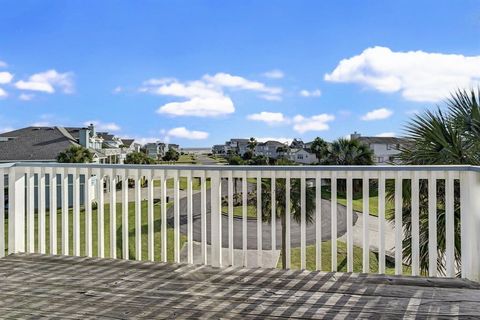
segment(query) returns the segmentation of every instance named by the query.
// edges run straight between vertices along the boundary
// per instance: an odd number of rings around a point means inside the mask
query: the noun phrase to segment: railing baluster
[[[222,258],[222,222],[221,211],[222,207],[221,198],[221,177],[220,172],[214,170],[211,174],[211,257],[212,261],[211,262],[212,266],[217,267],[221,267],[223,263]]]
[[[62,189],[62,231],[61,229],[62,237],[62,255],[69,255],[69,176],[68,169],[64,167],[62,179],[63,178],[61,187]]]
[[[129,173],[127,170],[123,170],[123,176],[121,177],[122,181],[122,195],[121,193],[122,201],[122,258],[128,261],[129,257],[129,199],[128,195],[129,191],[128,183],[129,177]]]
[[[93,254],[93,248],[92,213],[92,179],[91,170],[87,169],[85,174],[84,197],[85,219],[85,239],[86,243],[85,246],[86,256],[91,257]]]
[[[208,263],[207,256],[207,217],[206,219],[207,205],[206,192],[207,186],[206,173],[207,172],[203,171],[200,178],[201,186],[201,223],[201,251],[202,261],[203,265]]]
[[[192,173],[193,172],[189,171],[187,177],[187,261],[189,264],[193,264],[193,190]]]
[[[331,173],[331,267],[332,271],[337,271],[337,178],[337,174],[334,170]]]
[[[110,172],[110,258],[115,259],[116,257],[116,187],[117,181],[116,170],[111,169]],[[128,181],[127,183],[127,190],[128,188]]]
[[[49,213],[50,217],[50,253],[56,255],[57,253],[57,176],[56,169],[51,169],[50,173],[50,209]]]
[[[446,265],[446,273],[447,277],[455,277],[455,268],[454,245],[454,181],[453,176],[451,171],[448,171],[445,178],[445,228],[446,233],[445,237],[446,245],[446,255],[445,259]]]
[[[98,244],[98,255],[100,258],[104,258],[105,254],[104,246],[105,242],[104,237],[104,194],[103,183],[104,179],[103,170],[99,169],[97,173],[97,210]]]
[[[271,173],[271,248],[272,252],[276,250],[276,182],[275,173],[273,170]]]
[[[419,234],[419,196],[420,198],[419,189],[419,183],[418,172],[415,171],[411,180],[411,233],[412,267],[412,275],[418,276],[420,272],[419,263],[419,243],[420,239]]]
[[[228,245],[229,251],[228,249],[229,254],[228,258],[229,260],[229,264],[233,266],[234,264],[234,245],[233,238],[234,240],[233,231],[233,226],[234,222],[233,217],[233,196],[234,198],[233,189],[233,185],[234,181],[233,176],[233,172],[229,170],[228,175],[228,182],[227,180],[228,188],[227,193],[228,193],[227,197],[228,207]],[[235,182],[236,184],[236,179]]]
[[[257,198],[256,202],[257,224],[257,264],[259,267],[263,267],[263,250],[262,227],[262,218],[263,214],[262,209],[262,178],[261,171],[258,171],[256,181],[256,186]]]
[[[0,168],[0,258],[4,257],[5,255],[5,202],[5,186],[4,182],[5,182],[4,170]],[[28,249],[28,241],[27,243],[27,251]]]
[[[346,183],[347,202],[346,211],[347,217],[346,215],[347,221],[347,272],[353,272],[353,224],[352,193],[352,183],[353,185],[352,176],[352,171],[347,172]]]
[[[379,175],[378,184],[378,217],[379,239],[379,244],[378,242],[379,248],[379,268],[378,273],[383,274],[385,273],[385,172],[381,171]]]
[[[321,172],[317,171],[315,180],[316,186],[316,197],[315,222],[316,226],[315,227],[316,233],[315,237],[316,253],[316,270],[321,272],[322,268],[322,217],[321,219],[322,214],[321,183]]]
[[[248,193],[247,178],[247,172],[243,170],[242,183],[242,238],[243,244],[242,242],[243,254],[243,266],[247,266],[247,248],[248,244],[247,231],[247,197]]]
[[[73,255],[80,256],[80,174],[78,169],[75,169],[73,176],[73,196],[74,194],[73,201]]]
[[[167,262],[167,178],[164,169],[161,174],[160,180],[161,188],[161,257],[163,262]]]
[[[179,263],[180,261],[180,193],[179,186],[180,182],[179,175],[179,170],[176,170],[174,176],[174,262]]]
[[[39,253],[44,254],[46,253],[46,210],[45,206],[46,194],[45,169],[44,171],[43,167],[38,175],[38,243],[39,241],[38,247]]]
[[[301,171],[300,188],[300,209],[301,213],[300,222],[300,227],[301,233],[300,231],[301,253],[301,269],[306,269],[306,186],[305,171]]]
[[[437,181],[436,171],[431,171],[428,180],[428,243],[429,265],[429,276],[433,277],[437,275],[437,212],[437,191],[436,187]]]
[[[370,192],[369,173],[364,171],[362,184],[363,216],[363,220],[364,222],[362,227],[363,239],[362,245],[363,249],[363,260],[362,267],[364,273],[370,273],[369,256],[370,252],[369,225],[370,208],[369,207]]]
[[[141,189],[142,177],[139,171],[136,172],[135,187],[135,243],[135,256],[136,260],[141,260],[142,256],[141,225],[142,206],[141,197]]]
[[[397,172],[395,179],[395,275],[402,275],[402,240],[403,236],[402,213],[403,204],[402,191],[402,177],[400,172]]]
[[[286,242],[285,246],[286,264],[286,268],[289,269],[291,268],[291,194],[291,190],[290,171],[285,171],[286,181],[286,186],[285,190],[286,194],[285,197],[286,197],[285,220],[285,225],[286,231],[285,229]]]
[[[33,169],[29,168],[27,172],[27,191],[26,189],[27,197],[27,217],[26,222],[27,228],[26,241],[26,247],[27,253],[35,253],[35,190],[34,186],[35,182],[34,177],[35,177]]]
[[[148,217],[147,221],[148,227],[148,237],[147,241],[148,241],[147,247],[148,251],[148,258],[150,261],[154,261],[154,181],[153,172],[148,177],[147,197],[148,205]]]

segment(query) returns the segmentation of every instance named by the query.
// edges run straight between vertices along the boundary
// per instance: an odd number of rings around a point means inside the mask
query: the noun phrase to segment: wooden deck
[[[310,272],[297,270],[220,268],[201,266],[42,255],[10,255],[0,260],[0,318],[29,318],[52,317],[66,319],[95,317],[114,319],[138,318],[262,318],[374,318],[447,317],[458,316],[480,318],[480,284],[458,279],[439,279],[358,274]]]

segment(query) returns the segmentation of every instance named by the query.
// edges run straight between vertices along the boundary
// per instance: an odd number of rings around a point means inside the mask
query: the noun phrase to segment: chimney
[[[350,135],[350,138],[351,140],[358,139],[361,137],[361,134],[355,131],[355,132]]]
[[[90,124],[88,127],[88,128],[90,132],[90,137],[95,137],[96,135],[95,127],[94,124]]]
[[[89,148],[90,146],[90,135],[91,130],[88,128],[81,128],[79,131],[79,144],[85,148]]]

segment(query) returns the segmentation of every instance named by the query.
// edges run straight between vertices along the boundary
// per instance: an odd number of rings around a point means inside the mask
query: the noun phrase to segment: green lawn
[[[256,207],[252,205],[248,205],[247,208],[247,217],[252,218],[256,218]],[[233,215],[236,217],[243,217],[243,207],[241,206],[234,206],[233,209]],[[226,214],[228,214],[228,206],[223,206],[222,208],[222,212]]]
[[[187,178],[185,177],[180,177],[179,182],[180,191],[181,190],[187,190]],[[200,190],[201,185],[200,184],[200,179],[196,178],[195,177],[192,181],[192,189],[195,190]],[[173,189],[174,187],[174,179],[172,178],[167,180],[167,189]],[[211,185],[211,183],[210,179],[206,179],[206,185],[207,189],[209,189]],[[160,181],[156,180],[154,182],[154,186],[156,187],[160,187]]]
[[[347,250],[346,243],[341,241],[337,241],[337,261],[338,271],[345,272],[347,271]],[[322,271],[331,271],[331,241],[324,241],[322,244]],[[316,249],[314,245],[306,246],[306,270],[315,270],[316,266]],[[354,272],[362,272],[363,261],[362,256],[362,248],[354,246],[353,267]],[[291,253],[291,269],[300,269],[300,248],[292,248]],[[370,272],[374,273],[378,273],[378,258],[377,254],[370,252],[369,256]],[[394,264],[387,261],[385,273],[388,274],[394,274],[395,272]],[[405,265],[403,269],[404,274],[408,275],[411,274],[411,268]],[[282,267],[280,258],[277,267],[280,268]]]
[[[161,260],[160,251],[162,241],[160,229],[161,222],[160,213],[160,207],[157,203],[154,208],[154,232],[155,260]],[[135,207],[134,202],[129,202],[129,228],[129,259],[135,259]],[[104,242],[105,257],[110,257],[110,205],[106,204],[104,208]],[[117,258],[122,257],[122,222],[121,218],[122,210],[122,206],[119,202],[116,207],[116,236]],[[146,260],[148,258],[147,243],[147,202],[142,200],[142,259]],[[93,210],[92,215],[92,232],[93,256],[97,256],[98,250],[98,221],[97,210]],[[168,261],[173,261],[174,254],[173,250],[174,238],[174,233],[172,228],[167,228],[167,255]],[[81,256],[85,255],[85,213],[81,209],[80,217]],[[57,253],[61,255],[61,210],[57,214]],[[69,240],[70,254],[73,255],[73,214],[70,208],[69,223]],[[50,217],[47,213],[46,218],[46,252],[50,253]],[[35,220],[35,239],[38,239],[38,218],[36,215]],[[181,248],[186,241],[186,237],[181,235],[180,239]],[[35,249],[38,253],[38,241],[36,240],[36,247]],[[167,206],[172,206],[170,202]],[[8,234],[5,238],[8,239]]]

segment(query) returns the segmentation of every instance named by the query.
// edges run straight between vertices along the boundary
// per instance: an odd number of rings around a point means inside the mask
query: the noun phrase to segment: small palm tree
[[[64,151],[59,153],[57,157],[57,161],[61,163],[88,163],[92,162],[93,158],[93,154],[87,149],[81,146],[72,145]]]
[[[257,145],[257,140],[253,137],[251,137],[248,142],[248,145],[247,146],[249,150],[253,152],[255,148]]]
[[[286,269],[286,179],[276,179],[275,185],[276,189],[275,198],[275,218],[281,219],[282,233],[281,255],[282,257],[282,267]],[[301,184],[300,179],[291,179],[290,195],[291,199],[291,209],[290,207],[291,216],[295,222],[300,223],[301,219]],[[272,219],[272,202],[271,189],[272,179],[262,179],[262,221],[271,223]],[[315,209],[315,188],[307,187],[306,190],[306,223],[309,224],[313,222],[313,220]]]

